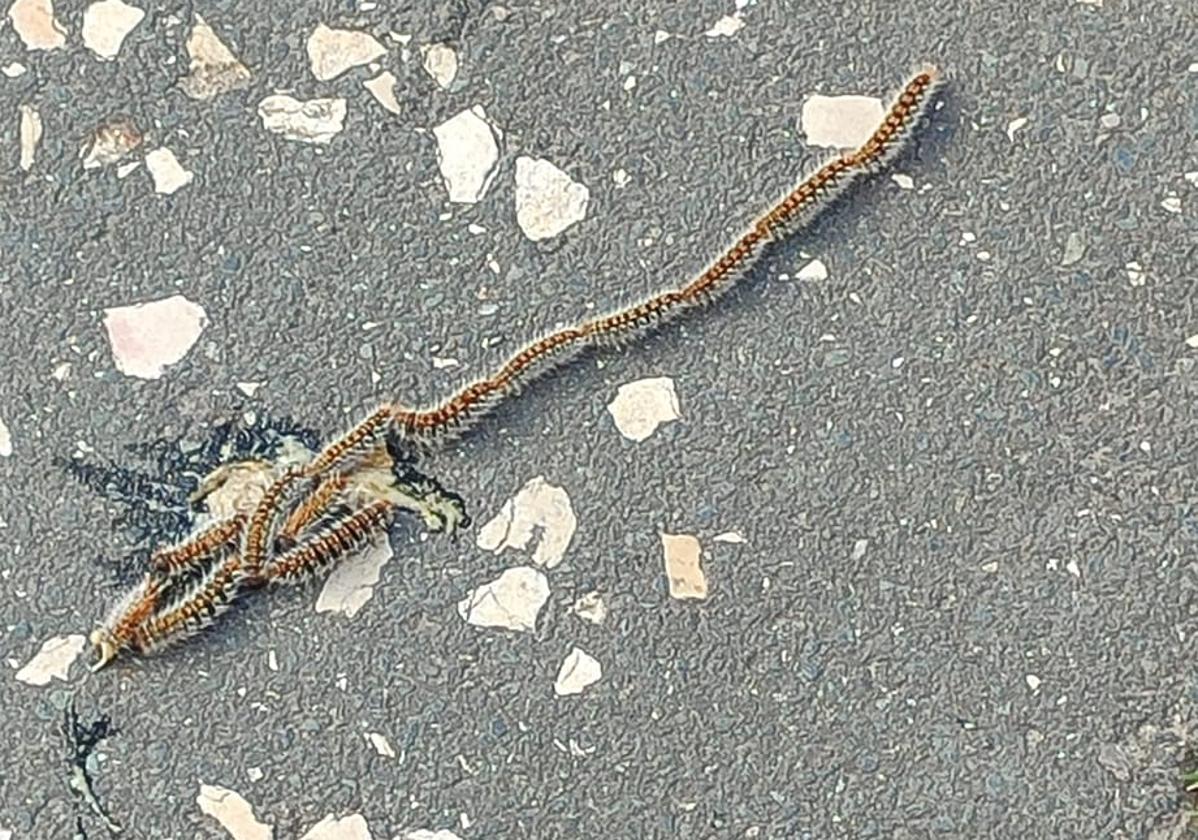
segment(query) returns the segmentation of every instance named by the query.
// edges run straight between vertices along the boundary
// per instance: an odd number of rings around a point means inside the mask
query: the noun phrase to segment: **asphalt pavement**
[[[0,838],[107,837],[102,809],[128,838],[624,838],[1182,838],[1190,832],[1182,773],[1195,765],[1198,506],[1198,14],[1192,2],[691,2],[149,2],[17,0],[0,30],[0,682]],[[92,675],[82,640],[137,575],[149,551],[194,524],[186,497],[206,471],[231,458],[275,454],[282,439],[319,445],[386,398],[433,403],[544,332],[687,281],[774,199],[832,152],[816,143],[812,96],[890,97],[923,61],[942,67],[948,85],[901,158],[769,253],[727,297],[624,347],[591,354],[523,389],[454,445],[421,458],[417,468],[462,497],[473,524],[453,541],[405,518],[343,597],[319,584],[267,592],[161,656],[125,658]],[[549,594],[495,609],[525,630],[471,610],[512,570]]]

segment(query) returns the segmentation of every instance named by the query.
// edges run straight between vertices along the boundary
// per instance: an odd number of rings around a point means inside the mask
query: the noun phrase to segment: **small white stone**
[[[909,175],[901,173],[894,173],[891,177],[894,182],[903,190],[910,190],[914,189],[914,179]]]
[[[317,144],[327,144],[343,130],[347,109],[346,100],[342,98],[326,98],[301,101],[287,95],[278,94],[265,97],[259,104],[257,110],[265,129],[291,140]]]
[[[72,366],[71,362],[64,362],[55,366],[51,373],[51,377],[57,381],[61,382],[66,380],[70,375],[72,370]]]
[[[245,87],[249,84],[251,73],[217,36],[212,28],[197,14],[194,19],[194,25],[186,41],[186,47],[189,57],[189,75],[180,81],[180,87],[187,96],[197,100],[209,100],[220,94]]]
[[[162,376],[166,368],[182,360],[194,344],[208,323],[204,308],[180,295],[175,295],[168,298],[105,310],[104,324],[117,369],[126,375],[146,379],[156,379]]]
[[[273,830],[270,825],[260,822],[255,816],[252,806],[237,792],[223,787],[201,783],[196,802],[202,813],[215,819],[234,840],[273,840]]]
[[[1197,334],[1192,335],[1185,340],[1186,345],[1193,349],[1198,349],[1198,332]]]
[[[446,44],[434,44],[422,48],[424,70],[442,89],[448,90],[453,83],[458,73],[458,56],[452,47]]]
[[[1110,112],[1102,115],[1099,120],[1101,126],[1108,130],[1112,130],[1118,127],[1121,123],[1121,119],[1118,113]]]
[[[279,666],[276,651],[273,649],[269,649],[267,657],[267,661],[268,669],[274,672],[279,672]]]
[[[797,280],[809,282],[827,280],[829,273],[826,265],[821,259],[813,259],[796,272],[795,277]]]
[[[8,11],[8,16],[16,33],[28,50],[52,50],[62,48],[66,41],[66,31],[54,16],[52,0],[14,0]]]
[[[331,28],[319,22],[307,40],[306,49],[312,73],[318,81],[329,81],[356,67],[368,64],[386,55],[386,49],[372,35],[361,31]]]
[[[553,568],[560,563],[577,527],[577,521],[569,496],[564,488],[548,483],[543,476],[537,476],[525,483],[513,498],[507,500],[499,513],[479,529],[476,540],[479,547],[497,554],[509,548],[524,550],[535,535],[537,540],[532,559],[534,563],[545,568]]]
[[[526,237],[534,241],[552,238],[586,217],[589,195],[588,187],[576,181],[548,160],[525,156],[517,157],[515,200],[517,222]]]
[[[1182,213],[1182,205],[1181,198],[1174,194],[1169,194],[1161,201],[1160,206],[1168,212],[1178,214]]]
[[[121,161],[140,145],[144,138],[140,130],[134,122],[126,116],[115,116],[101,123],[89,136],[79,151],[79,157],[83,163],[83,169],[98,169]]]
[[[1126,263],[1125,269],[1130,285],[1134,287],[1141,287],[1145,285],[1146,281],[1146,274],[1141,264],[1137,261],[1132,260]]]
[[[443,370],[458,367],[460,363],[458,359],[450,357],[443,357],[433,356],[431,360],[433,368],[436,370]]]
[[[22,104],[18,107],[20,117],[18,134],[19,138],[19,165],[22,170],[27,172],[31,169],[35,161],[36,151],[43,134],[43,124],[39,113],[32,105]]]
[[[435,830],[423,829],[417,829],[405,833],[400,840],[462,840],[458,835],[446,829]]]
[[[1140,442],[1139,447],[1144,453],[1149,454],[1151,453],[1152,449],[1150,441],[1145,440]]]
[[[628,173],[623,168],[618,168],[612,172],[612,178],[614,183],[617,188],[624,188],[629,183],[631,179]]]
[[[25,66],[19,62],[13,61],[0,68],[0,73],[9,78],[16,78],[24,74],[28,70]]]
[[[179,162],[175,155],[169,148],[161,147],[148,152],[145,157],[145,163],[154,183],[155,191],[160,194],[171,195],[194,180],[194,173],[184,168]]]
[[[1029,118],[1025,117],[1018,117],[1008,123],[1006,131],[1009,141],[1013,143],[1015,138],[1015,134],[1025,128],[1030,122]]]
[[[654,32],[654,44],[661,44],[672,37],[671,33],[659,29]]]
[[[1036,674],[1026,674],[1025,680],[1028,687],[1033,691],[1037,691],[1041,685],[1041,680]]]
[[[299,840],[373,840],[367,822],[361,814],[352,814],[337,818],[330,813],[304,834]]]
[[[366,734],[366,739],[379,755],[390,758],[395,758],[396,756],[392,746],[386,736],[380,733],[371,732]]]
[[[16,673],[15,679],[32,686],[45,686],[53,680],[67,681],[71,667],[85,647],[86,639],[83,635],[73,634],[66,636],[55,636],[48,639],[41,645],[39,652]]]
[[[731,544],[745,544],[747,541],[744,535],[737,531],[733,530],[718,534],[712,538],[712,542],[717,542]]]
[[[868,539],[859,539],[854,542],[853,548],[851,552],[850,559],[855,562],[861,560],[866,555],[870,542]]]
[[[471,591],[457,606],[459,615],[469,624],[481,627],[495,627],[530,632],[535,630],[537,617],[549,596],[548,580],[541,571],[532,567],[520,566],[505,570],[498,578]]]
[[[353,618],[372,597],[383,567],[393,558],[393,552],[388,540],[380,536],[372,545],[336,565],[326,579],[315,606],[316,613],[337,612],[347,618]]]
[[[743,18],[738,14],[724,16],[719,19],[706,31],[705,35],[709,38],[732,37],[743,28],[745,24]]]
[[[496,129],[491,125],[482,106],[477,106],[464,110],[434,128],[433,132],[437,143],[439,168],[451,203],[475,204],[482,199],[493,179],[499,158],[499,147]]]
[[[555,694],[560,697],[578,694],[602,678],[602,668],[598,661],[579,648],[574,647],[562,663],[555,681],[554,688]]]
[[[902,356],[897,356],[891,359],[891,367],[896,370],[902,367],[905,362],[905,358]]]
[[[578,598],[570,608],[570,612],[582,619],[594,624],[599,625],[605,621],[608,611],[601,594],[597,591],[591,591]]]
[[[255,382],[243,381],[236,383],[236,388],[248,397],[253,398],[262,384],[261,382]]]
[[[801,112],[800,125],[809,145],[836,149],[857,148],[865,143],[885,117],[885,109],[881,100],[875,97],[852,95],[837,96],[813,95],[804,101]]]
[[[2,418],[0,418],[0,457],[11,457],[14,451],[11,433],[9,428]]]
[[[626,92],[630,92],[635,89],[637,82],[635,75],[629,75],[625,80],[623,84],[623,88]]]
[[[661,533],[665,570],[668,580],[670,596],[676,599],[705,599],[708,595],[708,584],[701,565],[701,547],[697,538],[692,535],[677,535]]]
[[[388,111],[394,114],[400,114],[401,108],[396,98],[395,91],[397,80],[393,73],[389,71],[384,71],[377,76],[363,83],[364,86],[377,102]]]
[[[126,37],[145,18],[145,12],[120,0],[100,0],[88,6],[83,15],[82,34],[84,45],[102,60],[113,60],[117,56]]]
[[[1076,561],[1071,559],[1066,564],[1066,570],[1076,578],[1080,578],[1081,576],[1079,567]]]
[[[260,767],[255,766],[253,767],[247,768],[247,776],[251,782],[257,782],[264,778],[265,774]]]
[[[619,432],[628,439],[637,442],[642,442],[647,439],[662,425],[680,419],[682,413],[672,377],[656,377],[643,379],[621,385],[607,408]]]
[[[1198,188],[1198,170],[1185,172],[1183,178],[1194,187]]]

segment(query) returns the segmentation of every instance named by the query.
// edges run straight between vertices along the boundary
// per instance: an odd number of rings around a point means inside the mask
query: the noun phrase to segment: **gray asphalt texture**
[[[544,329],[684,281],[772,199],[824,156],[795,133],[802,98],[814,92],[888,95],[925,59],[946,70],[945,103],[895,169],[916,179],[913,192],[875,178],[762,261],[744,285],[719,303],[624,350],[591,357],[535,384],[457,445],[420,465],[466,499],[478,526],[535,474],[568,489],[580,523],[534,634],[479,630],[458,618],[456,601],[521,558],[401,528],[374,598],[353,622],[313,613],[314,587],[253,600],[209,634],[156,657],[41,689],[1,680],[0,825],[23,839],[106,834],[67,790],[60,710],[72,689],[83,719],[109,714],[119,733],[103,743],[95,788],[130,837],[226,837],[194,804],[200,781],[239,790],[280,838],[298,837],[326,814],[363,813],[377,839],[424,826],[475,838],[660,837],[1183,837],[1187,832],[1181,775],[1195,731],[1198,384],[1195,191],[1181,174],[1198,168],[1198,14],[1192,4],[953,2],[757,3],[734,38],[709,41],[702,32],[733,7],[720,2],[520,3],[389,4],[358,14],[348,3],[211,3],[199,10],[255,74],[248,89],[198,103],[176,90],[188,63],[182,46],[193,5],[156,2],[114,63],[96,63],[78,41],[82,4],[58,4],[73,38],[63,51],[27,55],[9,26],[0,32],[0,57],[31,69],[0,84],[5,137],[0,177],[0,407],[17,451],[0,461],[0,651],[24,664],[47,636],[87,630],[106,610],[140,538],[120,521],[133,501],[79,482],[62,464],[85,440],[93,462],[155,477],[156,460],[131,444],[204,439],[248,410],[332,435],[386,395],[432,401],[460,381],[461,371],[432,371],[429,355],[455,356],[477,374]],[[317,22],[452,42],[461,57],[461,88],[448,93],[391,50],[403,115],[387,115],[361,87],[365,70],[322,84],[310,75],[303,40]],[[181,293],[205,306],[211,323],[188,357],[156,382],[115,372],[100,320],[103,308]],[[505,130],[500,173],[484,201],[438,220],[447,205],[429,128],[476,102]],[[155,195],[143,177],[81,171],[77,142],[110,113],[129,113],[197,175],[170,199]],[[588,218],[546,244],[530,243],[517,228],[511,195],[515,157],[546,156],[592,190]],[[323,150],[265,133],[254,108],[275,89],[350,99],[347,129]],[[684,417],[638,445],[617,435],[605,407],[621,383],[662,374],[676,379]],[[699,535],[712,594],[705,603],[668,598],[658,531]],[[578,698],[555,698],[551,686],[561,660],[576,643],[603,663],[604,678]],[[15,111],[21,101],[38,105],[47,129],[33,174],[17,170]],[[565,612],[588,589],[602,590],[612,613],[600,627]],[[799,283],[800,249],[828,263],[827,280]],[[364,732],[386,733],[403,761],[374,754]],[[1079,260],[1061,265],[1071,232],[1086,246]],[[244,380],[266,383],[252,400],[232,387]],[[1180,215],[1160,207],[1170,189],[1184,200]],[[1144,285],[1129,283],[1127,262],[1143,266]],[[484,284],[499,305],[493,314],[476,296]],[[49,375],[64,360],[75,364],[65,383]],[[711,541],[735,527],[746,545]],[[656,28],[680,36],[654,46]]]

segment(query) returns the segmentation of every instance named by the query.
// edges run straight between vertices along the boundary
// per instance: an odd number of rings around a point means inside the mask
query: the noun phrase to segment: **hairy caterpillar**
[[[92,636],[100,668],[124,649],[145,652],[204,628],[242,594],[268,583],[289,583],[321,572],[384,532],[399,509],[418,512],[430,528],[453,532],[464,516],[459,506],[432,487],[403,482],[392,475],[391,437],[430,446],[453,438],[536,375],[570,360],[583,350],[618,344],[716,298],[743,277],[767,247],[811,218],[860,177],[882,170],[902,148],[930,104],[941,81],[939,71],[927,66],[912,77],[894,100],[881,123],[860,148],[823,164],[764,212],[707,268],[687,283],[611,313],[551,333],[526,345],[489,376],[474,381],[434,406],[414,410],[399,403],[385,403],[305,465],[271,474],[251,513],[239,513],[197,533],[188,541],[154,553],[148,575],[124,597]]]

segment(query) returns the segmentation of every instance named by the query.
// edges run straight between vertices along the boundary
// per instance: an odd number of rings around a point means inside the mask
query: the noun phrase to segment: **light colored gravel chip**
[[[437,143],[439,169],[451,202],[473,204],[481,200],[493,179],[499,158],[498,131],[491,125],[482,106],[475,106],[457,114],[434,128],[433,133]]]
[[[330,813],[304,834],[299,840],[373,840],[366,819],[359,814],[352,814],[336,818]]]
[[[541,571],[533,567],[521,566],[505,570],[497,579],[473,590],[458,605],[459,616],[473,626],[503,628],[521,631],[534,631],[538,614],[549,597],[549,588],[547,579]]]
[[[380,537],[375,543],[352,557],[336,565],[326,579],[315,606],[316,612],[338,612],[347,618],[353,618],[372,597],[383,567],[393,558],[393,552],[387,539]]]
[[[117,369],[126,375],[146,379],[160,379],[167,367],[181,361],[193,346],[207,324],[207,316],[203,307],[188,300],[180,294],[168,298],[105,310],[104,325]]]
[[[584,185],[577,182],[548,160],[521,155],[516,162],[516,175],[515,204],[517,221],[521,229],[530,240],[537,241],[552,238],[586,217],[590,190]]]
[[[661,533],[663,556],[671,597],[678,599],[705,599],[708,595],[708,583],[701,565],[701,547],[698,539],[692,535],[677,535]]]
[[[396,97],[395,91],[397,82],[395,75],[389,71],[384,71],[377,76],[363,83],[364,87],[383,108],[394,114],[400,114],[401,109]]]
[[[554,691],[557,696],[566,696],[579,694],[588,687],[601,679],[602,675],[602,669],[599,662],[580,648],[574,647],[562,663],[554,684]]]
[[[560,563],[571,541],[577,526],[577,520],[569,496],[564,488],[548,483],[543,476],[537,476],[527,482],[514,497],[507,500],[499,513],[479,529],[476,540],[479,547],[497,554],[509,548],[524,550],[535,536],[537,540],[532,559],[536,565],[550,569]]]
[[[597,591],[591,591],[578,598],[571,607],[569,611],[581,619],[597,625],[603,624],[609,611],[601,594]]]
[[[143,134],[130,117],[118,115],[109,118],[100,124],[79,149],[83,168],[87,170],[99,168],[119,162],[141,145],[143,141]]]
[[[67,681],[71,667],[86,646],[86,639],[83,635],[73,634],[65,636],[54,636],[43,642],[37,654],[18,670],[15,677],[18,681],[34,686],[45,686],[53,680]]]
[[[1024,129],[1030,122],[1029,118],[1025,117],[1018,117],[1009,122],[1006,129],[1006,133],[1010,142],[1014,142],[1016,134]]]
[[[15,0],[9,8],[8,16],[16,33],[28,50],[52,50],[62,48],[66,41],[66,31],[54,16],[53,0]]]
[[[726,15],[718,19],[705,33],[707,37],[712,39],[724,37],[725,38],[733,36],[743,28],[745,24],[743,18],[738,14]]]
[[[125,39],[129,34],[145,17],[145,11],[120,0],[100,0],[88,6],[83,14],[82,36],[85,47],[94,53],[100,60],[114,60],[119,53]]]
[[[2,418],[0,418],[0,457],[11,457],[14,451],[11,433],[9,428]]]
[[[27,172],[31,169],[35,161],[37,148],[43,135],[43,125],[39,112],[32,105],[22,104],[19,107],[19,165],[22,170]]]
[[[718,534],[711,539],[716,542],[731,544],[744,544],[748,542],[742,533],[734,530]]]
[[[796,279],[803,281],[820,281],[825,280],[829,277],[829,272],[825,263],[819,259],[813,259],[797,271],[795,275]]]
[[[457,54],[453,48],[446,44],[433,44],[422,48],[424,71],[444,90],[448,90],[456,79],[459,67]]]
[[[380,733],[371,732],[364,735],[367,741],[375,751],[381,756],[389,758],[395,758],[396,754],[392,746],[386,736]]]
[[[273,828],[257,819],[252,806],[237,792],[223,787],[201,783],[196,803],[202,813],[216,820],[234,840],[273,840]]]
[[[638,442],[648,439],[661,425],[681,419],[681,410],[673,379],[667,376],[643,379],[621,385],[607,408],[618,430],[625,438]]]
[[[154,183],[156,193],[171,195],[194,180],[194,173],[184,168],[179,162],[175,155],[169,148],[161,147],[148,152],[145,157],[145,163]]]
[[[333,29],[320,22],[309,37],[306,46],[311,72],[319,81],[329,81],[356,67],[368,64],[386,55],[386,48],[369,33],[353,30]]]
[[[197,100],[209,100],[220,94],[245,87],[249,84],[251,74],[248,68],[236,58],[229,48],[219,39],[213,29],[198,13],[186,43],[186,48],[190,59],[189,74],[181,80],[180,87],[187,96]]]
[[[265,98],[258,104],[258,113],[266,129],[291,140],[316,144],[327,144],[343,130],[347,109],[346,100],[342,98],[324,98],[301,101],[287,95],[275,94]]]
[[[883,103],[879,98],[857,95],[841,95],[837,96],[813,95],[804,101],[799,122],[809,145],[837,149],[857,148],[866,142],[885,115]]]

